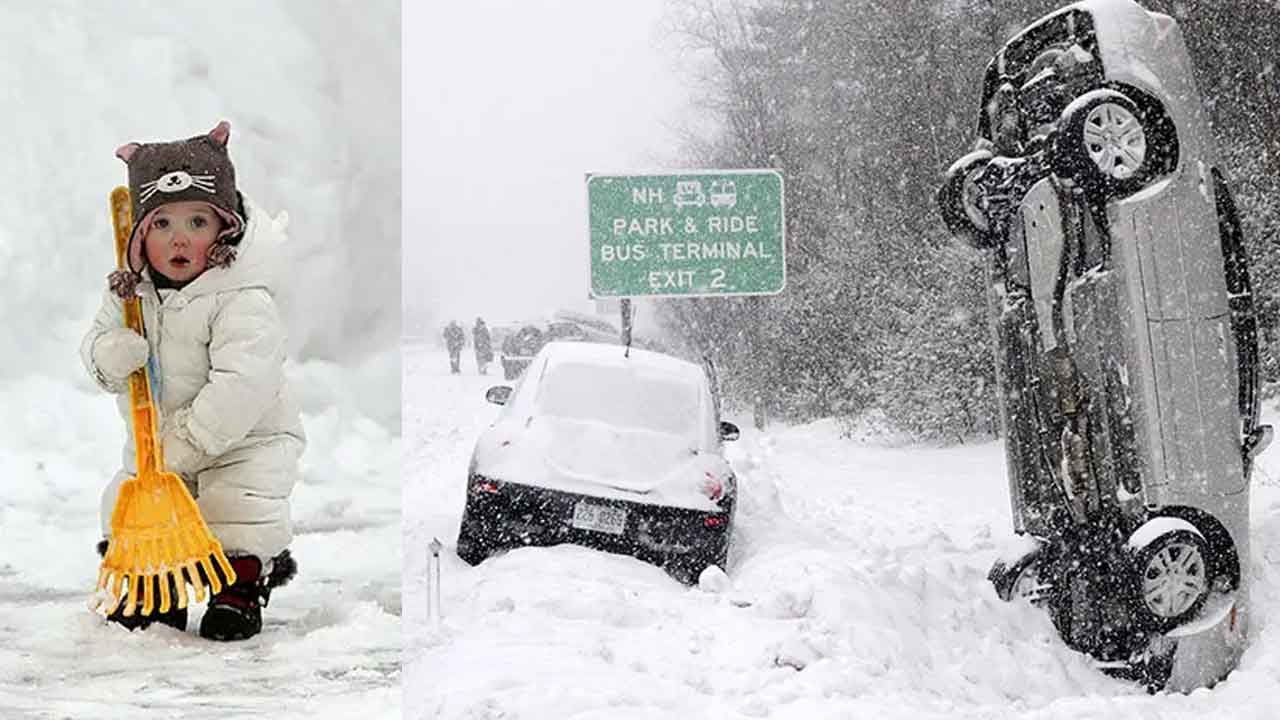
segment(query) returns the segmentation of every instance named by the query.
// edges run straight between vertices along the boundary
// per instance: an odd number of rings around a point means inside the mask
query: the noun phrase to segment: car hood
[[[473,471],[492,479],[620,500],[712,511],[721,509],[701,492],[700,487],[708,475],[726,484],[732,471],[721,455],[696,449],[688,438],[674,434],[616,427],[604,423],[542,416],[497,423],[478,440],[473,461]]]

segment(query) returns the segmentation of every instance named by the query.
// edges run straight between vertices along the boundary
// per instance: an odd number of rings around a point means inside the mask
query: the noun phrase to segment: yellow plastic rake
[[[121,483],[111,519],[111,536],[100,569],[96,607],[103,615],[114,613],[123,601],[123,616],[169,611],[175,602],[178,608],[188,607],[187,584],[194,586],[197,602],[204,601],[206,583],[214,594],[220,591],[224,582],[233,583],[236,576],[219,542],[210,531],[185,483],[177,474],[164,471],[162,448],[157,439],[156,410],[152,401],[147,366],[133,372],[128,379],[136,458],[137,474]],[[110,198],[117,263],[122,270],[126,267],[127,246],[132,227],[131,205],[128,188],[116,187]],[[124,301],[125,325],[145,337],[139,298],[133,297]],[[214,571],[215,562],[222,575]]]

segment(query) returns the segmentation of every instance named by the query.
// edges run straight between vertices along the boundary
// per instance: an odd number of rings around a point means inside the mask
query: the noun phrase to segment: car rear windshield
[[[621,428],[639,429],[691,436],[698,428],[700,388],[688,379],[673,376],[642,367],[603,365],[580,363],[559,363],[549,366],[540,384],[535,403],[537,414],[557,417],[601,422]]]

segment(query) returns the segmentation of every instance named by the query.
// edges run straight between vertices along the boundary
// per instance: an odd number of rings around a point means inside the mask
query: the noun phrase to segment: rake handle
[[[205,584],[214,595],[237,578],[218,540],[210,531],[181,476],[163,471],[162,447],[157,440],[157,413],[152,397],[147,363],[128,377],[138,474],[122,481],[111,518],[112,536],[99,572],[97,610],[108,616],[121,607],[124,616],[169,612],[175,601],[178,608],[187,607],[186,585],[194,585],[197,603],[205,598]],[[118,269],[127,270],[128,242],[133,229],[131,203],[127,187],[114,188],[110,200]],[[146,338],[140,299],[136,296],[123,299],[124,325]]]
[[[131,412],[133,422],[137,471],[139,477],[149,476],[159,472],[163,465],[162,449],[157,439],[157,428],[156,411],[152,400],[147,364],[132,372],[128,378]],[[127,187],[119,186],[112,191],[110,199],[117,265],[117,269],[127,269],[128,242],[133,228],[133,221],[130,195]],[[137,295],[123,300],[125,326],[146,338],[141,307],[141,302]]]

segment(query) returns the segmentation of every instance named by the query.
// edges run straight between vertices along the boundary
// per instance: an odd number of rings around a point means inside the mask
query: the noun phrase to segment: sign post
[[[590,283],[592,297],[703,297],[777,294],[785,288],[785,222],[782,175],[774,170],[697,170],[678,173],[638,175],[589,175],[587,179],[591,276]]]
[[[622,298],[620,302],[622,331],[622,343],[627,349],[628,358],[632,340],[632,310],[630,298]]]
[[[444,545],[434,536],[428,547],[429,552],[427,572],[428,590],[428,617],[437,630],[440,626],[442,612],[441,603],[440,568],[441,561],[440,552]]]

